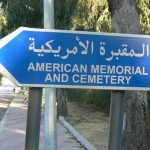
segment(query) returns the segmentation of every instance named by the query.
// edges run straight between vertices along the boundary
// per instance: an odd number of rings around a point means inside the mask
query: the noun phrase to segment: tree
[[[43,27],[43,2],[44,1],[40,0],[38,2],[35,0],[15,0],[17,1],[11,0],[0,0],[1,6],[3,8],[5,15],[5,16],[7,23],[1,30],[1,33],[3,33],[2,37],[9,33],[13,31],[15,29],[21,26],[32,27]]]
[[[123,134],[123,150],[148,150],[150,147],[150,135],[149,116],[149,112],[147,98],[147,92],[145,91],[126,91],[125,96],[125,126]],[[140,32],[140,26],[136,0],[119,0],[121,1],[115,0],[108,0],[109,5],[109,9],[111,13],[112,19],[112,26],[113,32],[122,33],[126,33],[139,34]]]

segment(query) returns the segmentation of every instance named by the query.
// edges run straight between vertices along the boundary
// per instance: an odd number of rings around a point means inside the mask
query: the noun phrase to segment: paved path
[[[10,106],[1,122],[0,123],[0,150],[24,150],[25,144],[25,138],[26,122],[27,110],[27,106],[22,102],[23,97],[19,96],[16,96]],[[75,139],[58,121],[57,127],[58,127],[57,131],[58,129],[57,137],[58,135],[58,150],[85,150]],[[41,118],[41,122],[40,141],[40,150],[44,150],[44,114],[42,114]]]

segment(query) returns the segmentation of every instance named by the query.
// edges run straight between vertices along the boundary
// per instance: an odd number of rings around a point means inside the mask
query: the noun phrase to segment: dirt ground
[[[109,119],[109,116],[97,107],[95,106],[84,105],[76,102],[68,102],[68,115],[65,119],[81,134],[88,140],[99,150],[105,150],[107,149],[108,137]]]

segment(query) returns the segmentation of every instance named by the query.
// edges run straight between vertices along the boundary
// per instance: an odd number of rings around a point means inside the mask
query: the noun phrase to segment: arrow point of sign
[[[2,48],[6,46],[5,45],[9,44],[9,42],[10,42],[23,31],[29,29],[25,27],[21,27],[17,29],[13,32],[1,39],[0,40],[0,73],[5,76],[12,81],[17,85],[20,86],[20,83],[8,72],[10,71],[6,71],[8,70],[3,66],[3,63],[2,63],[5,56],[4,54],[3,56],[3,51],[6,50]]]
[[[0,51],[2,48],[3,47],[7,44],[12,40],[24,30],[25,30],[29,29],[25,27],[20,27],[13,32],[1,39],[0,40]]]

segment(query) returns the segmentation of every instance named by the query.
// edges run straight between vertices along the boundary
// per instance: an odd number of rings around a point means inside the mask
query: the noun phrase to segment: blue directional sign
[[[0,68],[1,72],[20,86],[39,87],[50,87],[81,88],[114,89],[133,89],[146,90],[150,89],[150,37],[148,36],[135,35],[117,34],[100,33],[86,32],[66,31],[35,29],[21,27],[0,41]]]

